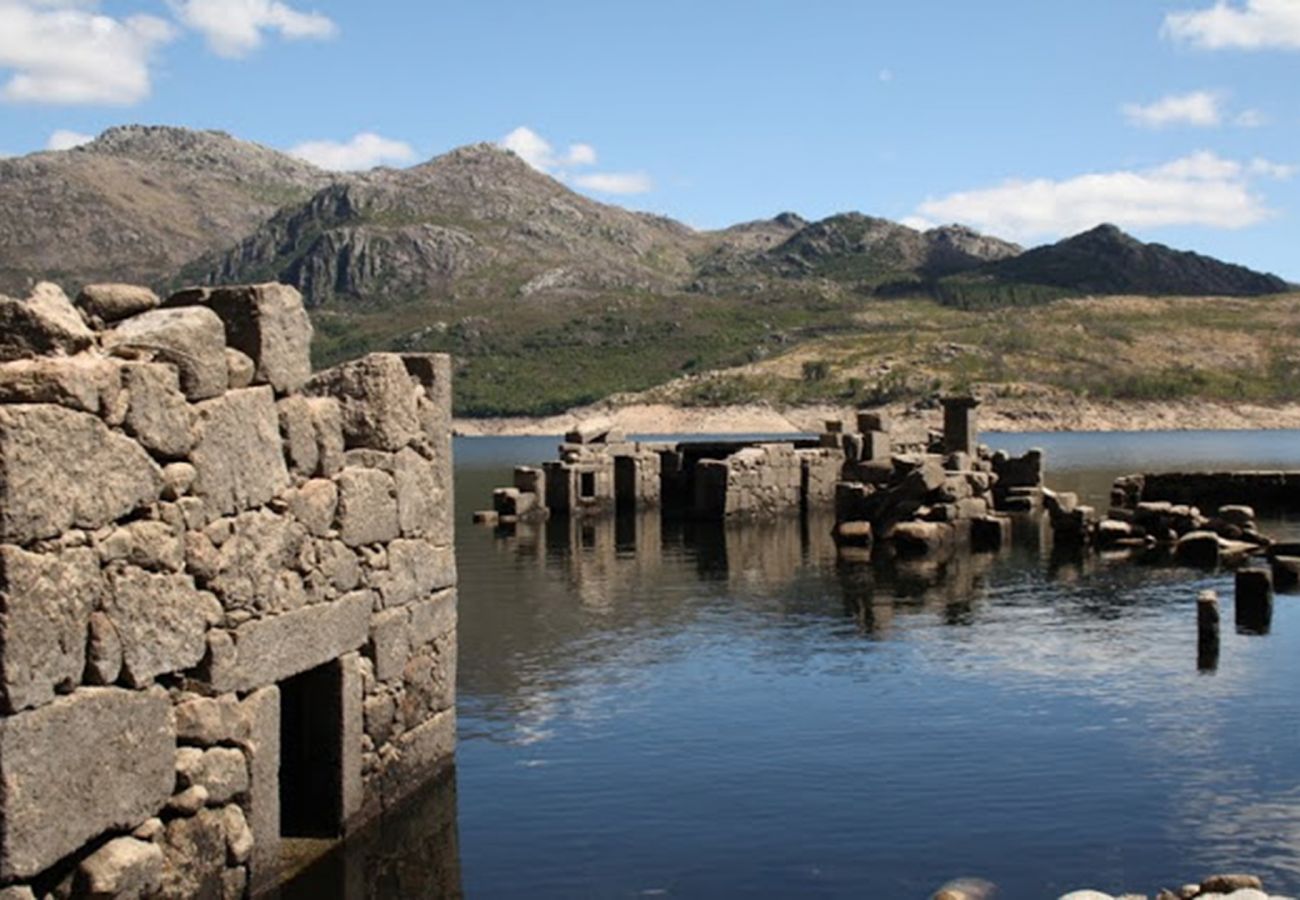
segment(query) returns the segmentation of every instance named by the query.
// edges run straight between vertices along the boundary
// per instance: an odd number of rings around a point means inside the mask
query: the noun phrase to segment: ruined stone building
[[[0,897],[244,897],[283,878],[284,846],[325,847],[391,808],[452,759],[455,739],[456,600],[452,521],[449,359],[443,355],[374,354],[313,376],[309,364],[310,324],[296,290],[276,285],[191,290],[162,302],[148,290],[114,285],[89,287],[73,302],[51,284],[24,300],[0,297]]]

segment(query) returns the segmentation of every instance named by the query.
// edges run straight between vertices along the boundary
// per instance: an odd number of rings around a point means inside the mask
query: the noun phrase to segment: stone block
[[[249,788],[248,766],[244,754],[241,750],[229,747],[213,747],[206,749],[183,747],[176,752],[176,774],[178,787],[182,789],[201,785],[207,792],[209,805],[222,805],[247,792]]]
[[[305,526],[292,518],[262,508],[213,523],[201,534],[187,534],[187,556],[189,568],[203,587],[214,592],[225,610],[279,611],[297,604],[285,600],[282,592],[293,587],[293,577],[307,539]]]
[[[146,686],[156,675],[182,671],[197,665],[205,656],[207,628],[221,621],[222,608],[213,595],[196,589],[191,576],[180,574],[154,574],[132,567],[108,571],[108,587],[103,610],[115,628],[122,647],[122,680],[131,687]]]
[[[102,564],[121,561],[153,571],[180,572],[184,565],[184,547],[176,529],[167,523],[159,520],[139,520],[113,530],[105,537],[96,541],[95,546]]]
[[[164,690],[128,691],[109,688],[84,688],[40,708],[0,720],[0,818],[5,826],[0,832],[0,879],[31,878],[93,838],[109,830],[129,830],[161,809],[173,791],[175,738],[171,723],[171,705]]]
[[[338,501],[338,489],[335,483],[328,479],[313,479],[303,483],[289,496],[289,512],[297,520],[314,536],[323,537],[330,531],[334,523]],[[401,500],[399,495],[399,518],[400,516]]]
[[[317,374],[306,385],[305,391],[314,396],[334,397],[339,403],[344,441],[346,448],[361,447],[389,451],[399,451],[422,433],[418,402],[421,391],[409,375],[401,357],[394,354],[374,353]]]
[[[220,319],[209,310],[198,308],[152,310],[122,321],[113,329],[104,333],[102,338],[105,348],[116,355],[156,360],[169,363],[177,368],[181,388],[187,398],[194,401],[217,397],[228,388],[228,377],[224,331]]]
[[[203,746],[211,746],[224,743],[245,743],[251,739],[252,721],[245,704],[240,703],[235,694],[224,694],[217,697],[196,697],[178,703],[175,708],[175,721],[178,740]]]
[[[521,492],[538,494],[539,499],[544,493],[544,474],[540,468],[528,466],[516,466],[513,471],[513,486]]]
[[[341,818],[345,824],[352,822],[360,815],[365,803],[363,776],[363,740],[365,733],[363,701],[363,684],[360,653],[350,653],[340,658],[341,679],[340,686],[341,698],[340,721],[340,771],[341,777],[340,808]]]
[[[280,395],[300,388],[311,375],[310,354],[312,326],[298,291],[291,286],[273,283],[181,292],[167,301],[167,306],[186,306],[198,303],[216,313],[224,327],[224,342],[253,359],[256,368],[255,383],[268,384]]]
[[[391,541],[400,535],[400,528],[396,487],[393,477],[377,469],[354,467],[346,467],[337,476],[338,491],[337,524],[341,540],[349,546],[355,547]]]
[[[397,539],[388,544],[388,569],[374,575],[374,582],[380,592],[384,607],[391,608],[423,599],[436,590],[454,586],[457,577],[454,550],[451,546],[435,546],[424,540]]]
[[[317,474],[323,477],[333,477],[343,466],[344,444],[341,407],[335,399],[328,397],[308,398],[308,406],[311,416],[317,444],[318,464]]]
[[[358,586],[361,576],[360,564],[354,551],[338,540],[317,540],[315,544],[317,570],[337,591],[346,592]]]
[[[408,636],[409,622],[409,611],[404,608],[384,610],[373,617],[370,627],[370,637],[367,654],[374,663],[375,677],[381,681],[388,682],[400,679],[410,652]]]
[[[172,367],[156,363],[128,362],[121,365],[122,383],[127,392],[128,400],[124,425],[125,429],[150,451],[162,457],[172,459],[184,457],[192,448],[190,409],[181,391],[177,371]]]
[[[127,284],[105,283],[85,285],[76,298],[76,305],[88,317],[103,323],[112,323],[156,308],[160,303],[160,299],[156,293],[147,287]]]
[[[0,363],[0,403],[51,403],[98,415],[104,414],[116,408],[121,388],[119,362],[101,357],[84,354],[71,357],[44,357]]]
[[[158,844],[129,837],[118,837],[109,841],[80,863],[76,885],[79,895],[95,898],[140,898],[151,894],[160,884],[164,860],[162,849]]]
[[[203,809],[191,817],[173,819],[167,826],[163,840],[164,863],[160,886],[150,900],[223,900],[223,879],[227,855],[225,829],[222,815],[219,811]]]
[[[267,503],[290,482],[281,445],[278,417],[271,392],[266,386],[228,392],[225,396],[198,404],[195,408],[195,443],[191,458],[196,470],[194,494],[204,498],[215,513],[225,515]]]
[[[225,351],[227,367],[228,387],[232,389],[238,389],[250,386],[254,383],[256,372],[256,366],[252,359],[237,349],[227,346]]]
[[[863,444],[861,457],[864,461],[875,462],[881,462],[888,461],[892,455],[892,442],[888,432],[875,430],[862,432]]]
[[[97,611],[91,614],[89,622],[89,633],[86,652],[86,665],[84,679],[88,684],[104,686],[114,684],[120,676],[123,658],[121,641],[111,619],[105,614]]]
[[[307,477],[315,475],[319,468],[320,454],[310,402],[308,398],[298,395],[281,398],[276,404],[284,450],[291,471],[295,474]]]
[[[268,686],[252,693],[240,705],[250,724],[250,739],[245,747],[249,757],[250,785],[245,809],[248,823],[255,839],[250,863],[254,881],[265,883],[276,870],[281,838],[281,822],[279,788],[280,742],[280,692],[277,686]]]
[[[266,618],[243,623],[234,633],[234,657],[211,665],[210,680],[214,690],[242,692],[273,684],[334,659],[365,644],[369,636],[369,620],[374,601],[370,591],[357,591],[331,602],[317,604]]]
[[[138,443],[113,432],[94,416],[50,405],[0,406],[0,540],[16,543],[57,536],[69,528],[97,529],[157,499],[161,488],[161,472]]]
[[[452,513],[452,494],[448,478],[435,462],[429,460],[410,447],[396,454],[393,473],[396,485],[400,530],[405,537],[427,537],[438,543],[451,543],[453,530]]]
[[[220,810],[227,847],[227,863],[231,865],[241,865],[247,862],[250,857],[254,844],[254,839],[241,806],[230,804]],[[243,898],[242,889],[234,896]]]
[[[69,549],[59,553],[35,554],[7,545],[0,547],[0,703],[6,713],[53,701],[56,689],[69,689],[81,681],[84,666],[89,619],[103,591],[97,556],[89,548]]]
[[[56,354],[72,355],[86,349],[94,343],[94,335],[60,288],[48,282],[38,283],[26,301],[0,295],[0,361]]]
[[[457,623],[457,593],[455,589],[447,589],[411,605],[410,643],[414,646],[423,646],[443,637],[455,635]]]
[[[381,802],[386,809],[390,809],[423,784],[442,767],[450,763],[455,750],[456,738],[456,717],[454,708],[437,714],[418,726],[402,734],[394,743],[396,752],[386,760],[380,778]]]
[[[881,411],[858,410],[856,414],[857,431],[865,435],[871,432],[887,432],[891,430],[892,423],[888,414]]]

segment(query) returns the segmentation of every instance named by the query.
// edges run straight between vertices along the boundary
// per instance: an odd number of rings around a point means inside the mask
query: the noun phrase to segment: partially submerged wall
[[[451,504],[450,367],[447,356],[375,354],[312,376],[308,356],[311,328],[296,290],[276,285],[187,291],[164,303],[144,288],[91,286],[73,303],[49,284],[24,301],[0,297],[0,895],[9,900],[37,896],[239,897],[278,877],[282,838],[341,836],[394,804],[451,759],[455,738],[456,595]]]

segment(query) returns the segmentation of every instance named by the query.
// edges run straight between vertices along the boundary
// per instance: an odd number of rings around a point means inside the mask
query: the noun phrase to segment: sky
[[[0,156],[71,147],[112,125],[136,122],[220,129],[336,169],[412,164],[465,144],[489,140],[510,147],[535,166],[596,199],[672,216],[698,228],[715,228],[791,210],[811,219],[853,209],[921,227],[956,222],[1028,245],[1050,242],[1107,220],[1139,236],[1300,279],[1300,0],[894,0],[689,0],[368,0],[0,0]]]

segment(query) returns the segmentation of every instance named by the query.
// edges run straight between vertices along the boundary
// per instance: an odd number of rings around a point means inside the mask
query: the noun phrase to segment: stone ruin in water
[[[374,354],[312,376],[309,360],[310,324],[297,291],[279,284],[190,290],[162,302],[147,289],[116,285],[88,286],[73,304],[56,286],[43,284],[25,301],[0,296],[0,898],[69,897],[240,898],[281,878],[281,844],[298,836],[337,838],[378,817],[452,760],[455,740],[456,599],[451,488],[450,365],[445,355]]]
[[[476,514],[477,521],[506,527],[552,517],[602,515],[622,511],[659,509],[666,515],[709,521],[753,520],[823,508],[835,510],[835,540],[850,554],[880,544],[904,555],[925,555],[967,543],[978,549],[998,549],[1011,541],[1011,514],[1041,511],[1051,492],[1044,489],[1042,452],[1034,449],[1017,458],[978,444],[974,398],[962,396],[944,399],[944,429],[913,446],[895,439],[888,416],[868,409],[856,414],[856,429],[848,430],[840,420],[826,422],[826,430],[815,438],[768,441],[633,442],[607,424],[589,423],[568,433],[555,461],[515,468],[514,485],[494,491],[494,508]]]

